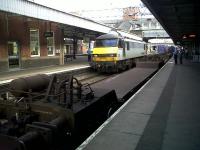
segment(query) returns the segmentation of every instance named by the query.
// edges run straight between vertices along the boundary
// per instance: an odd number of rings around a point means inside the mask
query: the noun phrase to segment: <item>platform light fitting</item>
[[[194,34],[190,34],[189,37],[192,38],[196,37],[196,35]]]
[[[182,39],[186,39],[188,37],[185,35],[183,35]]]

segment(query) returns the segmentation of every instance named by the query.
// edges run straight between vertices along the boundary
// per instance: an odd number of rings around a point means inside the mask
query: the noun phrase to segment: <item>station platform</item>
[[[88,68],[89,66],[89,62],[88,64],[87,57],[85,56],[77,56],[77,58],[72,60],[73,61],[68,61],[63,65],[48,66],[44,67],[38,67],[26,69],[18,69],[2,72],[0,72],[0,85],[3,84],[7,83],[14,79],[21,77],[24,77],[33,75],[38,74],[51,74],[68,71],[84,68]]]
[[[125,103],[107,120],[85,141],[76,149],[79,150],[83,149],[86,150],[109,150],[113,149],[118,150],[200,150],[200,100],[199,96],[200,83],[199,85],[200,77],[200,63],[195,63],[184,60],[184,63],[175,65],[171,58],[161,70],[156,74],[134,95]]]

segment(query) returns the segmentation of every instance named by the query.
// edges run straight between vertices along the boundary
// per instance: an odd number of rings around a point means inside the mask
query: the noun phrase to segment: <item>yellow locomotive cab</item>
[[[134,36],[134,38],[124,37],[120,34],[119,33],[115,34],[109,34],[109,33],[100,36],[96,38],[95,44],[93,50],[92,58],[92,62],[90,64],[93,69],[101,71],[112,72],[118,72],[118,70],[125,70],[126,68],[130,68],[135,66],[135,58],[145,55],[143,54],[144,50],[144,43]]]
[[[115,53],[119,52],[118,51],[118,47],[103,47],[101,48],[94,48],[93,51],[94,56],[96,54],[107,54],[112,53],[110,54]]]
[[[119,60],[117,58],[118,47],[105,47],[101,48],[94,48],[93,51],[93,61],[97,62],[100,61],[115,61]]]
[[[118,60],[117,57],[93,57],[93,61],[98,62],[103,61],[101,62],[106,62],[110,61],[114,62],[112,61],[116,62]]]

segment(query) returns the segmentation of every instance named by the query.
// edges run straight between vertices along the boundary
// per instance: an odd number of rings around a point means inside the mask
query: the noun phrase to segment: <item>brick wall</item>
[[[1,64],[0,70],[7,68],[8,70],[8,57],[7,42],[10,41],[17,41],[19,45],[20,53],[21,68],[48,66],[49,65],[58,65],[59,63],[59,57],[57,56],[48,56],[47,47],[47,41],[44,35],[45,31],[53,31],[54,35],[55,49],[59,49],[59,51],[63,44],[63,37],[59,24],[26,17],[8,13],[0,12],[0,66]],[[30,46],[30,28],[32,28],[39,29],[40,51],[40,56],[36,57],[31,57]]]

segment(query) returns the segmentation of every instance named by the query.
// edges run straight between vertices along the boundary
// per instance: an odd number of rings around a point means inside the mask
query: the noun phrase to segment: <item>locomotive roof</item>
[[[119,38],[119,36],[114,34],[106,34],[102,35],[96,38],[99,39],[114,39]]]
[[[96,38],[97,39],[115,39],[119,38],[128,39],[139,41],[143,42],[142,41],[142,38],[135,35],[130,34],[123,32],[118,33],[120,34],[112,34],[110,33],[104,34]]]

